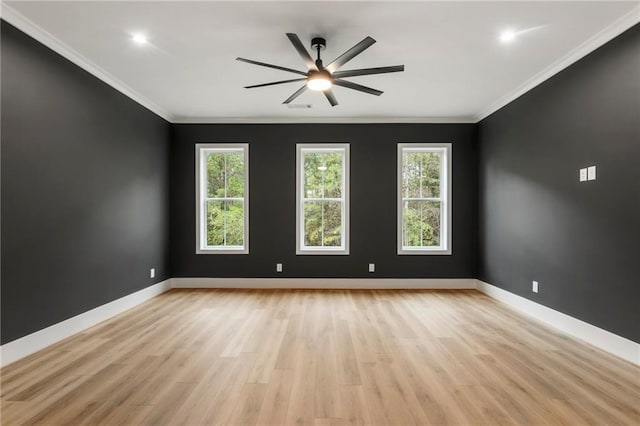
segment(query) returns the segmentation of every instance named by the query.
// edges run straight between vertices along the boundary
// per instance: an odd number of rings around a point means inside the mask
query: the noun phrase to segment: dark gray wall
[[[1,342],[8,342],[168,278],[168,158],[170,127],[168,123],[3,21],[1,25],[2,62],[1,67],[1,220],[2,269],[1,274]],[[149,267],[156,267],[156,279],[149,279]]]
[[[172,125],[171,166],[171,268],[173,277],[423,277],[472,278],[476,276],[477,230],[476,226],[477,174],[476,126],[472,124],[356,124],[342,125],[326,124],[208,125]],[[396,156],[397,142],[452,142],[453,163],[453,256],[397,256],[396,251],[396,187],[397,183]],[[351,217],[350,256],[295,256],[295,166],[296,142],[350,142]],[[248,142],[250,163],[250,255],[195,255],[195,144],[205,142]],[[284,273],[275,273],[276,262],[284,263]],[[376,273],[367,273],[368,263],[376,263]]]
[[[637,243],[640,239],[640,88],[640,30],[637,26],[477,125],[171,125],[2,21],[2,122],[1,341],[5,343],[170,277],[476,277],[633,340],[640,341],[640,264]],[[453,256],[396,256],[396,146],[397,142],[453,142]],[[295,144],[299,142],[351,142],[351,256],[295,256]],[[195,255],[194,146],[197,142],[250,142],[251,253],[247,255]],[[593,164],[598,165],[598,181],[578,184],[577,169]],[[531,294],[531,280],[540,281],[540,294]],[[285,273],[275,274],[275,262],[285,263]],[[376,274],[365,272],[368,262],[376,262]],[[148,279],[149,267],[156,267],[157,279]]]
[[[640,25],[630,30],[484,120],[479,125],[480,158],[479,165],[479,227],[480,231],[479,278],[485,281],[640,343]],[[578,183],[578,170],[589,165],[597,165],[597,181]],[[540,293],[534,294],[531,290],[532,279],[540,282]]]

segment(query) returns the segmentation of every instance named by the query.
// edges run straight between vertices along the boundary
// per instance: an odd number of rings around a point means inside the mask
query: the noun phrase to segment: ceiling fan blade
[[[294,33],[285,33],[293,45],[296,50],[305,62],[309,70],[317,70],[317,67],[314,61],[300,40],[298,36]]]
[[[332,89],[328,89],[324,91],[324,93],[327,99],[331,105],[333,107],[339,104],[335,96],[331,90]]]
[[[338,79],[334,79],[333,84],[347,88],[378,96],[385,92],[365,86],[348,81]]]
[[[371,68],[339,71],[334,72],[332,75],[337,78],[349,77],[367,75],[387,73],[400,72],[404,71],[404,65],[395,65],[397,66],[392,66]]]
[[[305,72],[300,71],[276,65],[255,61],[239,57],[235,60],[261,66],[280,70],[294,73],[302,75],[307,76],[307,73]]]
[[[282,103],[284,104],[288,104],[302,94],[307,89],[307,85],[305,84],[299,89],[295,92],[288,98]]]
[[[361,53],[377,41],[372,38],[368,36],[367,37],[348,50],[337,58],[327,66],[325,67],[328,71],[332,73],[349,61]]]
[[[269,86],[288,83],[301,81],[308,80],[305,78],[297,78],[299,79],[294,79],[279,81],[261,84],[247,86],[243,87],[247,89],[253,88]]]

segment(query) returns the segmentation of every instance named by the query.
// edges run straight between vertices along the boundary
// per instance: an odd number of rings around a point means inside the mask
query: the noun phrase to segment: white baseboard
[[[0,367],[7,365],[121,313],[136,306],[172,288],[272,288],[327,289],[472,289],[476,287],[475,279],[358,279],[306,278],[302,279],[288,278],[172,278],[146,288],[23,337],[0,346]]]
[[[229,288],[260,289],[274,289],[278,288],[285,289],[476,289],[476,279],[411,279],[389,278],[171,278],[171,288]]]
[[[476,279],[407,279],[385,278],[376,279],[364,278],[351,279],[341,278],[172,278],[156,284],[36,332],[0,346],[0,366],[4,366],[75,334],[136,306],[172,288],[248,288],[338,289],[476,289],[564,332],[640,366],[640,344],[627,339],[532,301]]]
[[[170,280],[166,280],[88,311],[38,331],[0,346],[0,366],[4,366],[73,335],[138,305],[170,289]]]
[[[535,318],[574,337],[637,365],[640,365],[640,344],[555,310],[487,283],[476,279],[478,290],[493,298],[503,302],[522,312]]]

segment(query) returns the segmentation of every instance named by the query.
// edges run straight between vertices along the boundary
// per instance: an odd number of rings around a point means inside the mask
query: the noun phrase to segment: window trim
[[[397,255],[452,255],[452,250],[452,143],[398,143],[397,152]],[[443,199],[445,205],[444,214],[441,210],[441,224],[443,219],[446,221],[445,226],[440,229],[445,231],[441,236],[441,246],[433,248],[427,248],[423,247],[412,249],[403,247],[403,206],[402,187],[403,153],[405,149],[428,150],[444,150],[445,160],[442,165],[446,166],[445,196]]]
[[[195,194],[196,216],[196,254],[249,254],[249,248],[249,143],[197,143],[195,153],[195,170],[196,190]],[[235,248],[228,248],[220,246],[214,247],[203,247],[201,243],[205,233],[205,225],[203,221],[203,191],[206,186],[202,183],[207,181],[204,175],[206,169],[203,165],[204,157],[203,152],[214,151],[241,151],[244,153],[244,198],[243,196],[244,231],[243,236],[244,244],[241,249]]]
[[[296,255],[350,255],[350,143],[298,143],[296,146]],[[304,186],[302,180],[303,165],[302,164],[304,150],[319,151],[325,150],[330,151],[343,151],[343,186],[342,195],[343,209],[341,218],[343,222],[343,246],[338,248],[318,247],[311,248],[304,247],[303,212],[303,192]]]

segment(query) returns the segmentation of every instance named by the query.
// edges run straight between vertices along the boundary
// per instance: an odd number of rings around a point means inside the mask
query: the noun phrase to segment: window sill
[[[397,253],[399,255],[452,255],[451,249],[442,249],[438,248],[434,249],[424,249],[399,249]]]
[[[296,255],[348,255],[350,254],[348,249],[296,249]]]
[[[221,249],[213,248],[203,249],[199,248],[201,249],[196,249],[196,254],[203,254],[214,255],[221,254],[219,255],[230,254],[250,254],[248,249],[226,249],[219,248]]]

